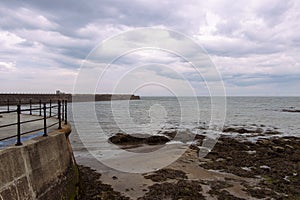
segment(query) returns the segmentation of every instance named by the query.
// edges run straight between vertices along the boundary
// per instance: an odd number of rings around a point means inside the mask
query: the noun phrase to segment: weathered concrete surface
[[[21,200],[42,199],[40,200],[51,199],[73,199],[77,194],[79,180],[77,167],[74,159],[72,150],[68,139],[71,129],[69,125],[65,125],[62,130],[57,130],[50,133],[48,137],[37,137],[31,140],[24,142],[22,146],[12,146],[0,151],[0,200],[6,200],[17,199]]]

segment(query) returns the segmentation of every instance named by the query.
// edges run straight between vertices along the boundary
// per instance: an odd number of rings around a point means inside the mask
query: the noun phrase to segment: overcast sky
[[[108,38],[126,31],[142,27],[154,27],[170,29],[184,34],[193,39],[206,50],[222,77],[227,95],[265,95],[300,96],[300,1],[278,0],[263,0],[241,1],[232,0],[192,1],[157,0],[147,1],[137,0],[127,1],[105,0],[98,1],[90,0],[65,1],[61,0],[43,1],[39,0],[29,1],[2,0],[0,4],[0,92],[53,92],[58,89],[67,92],[73,92],[74,83],[82,63],[94,47]],[[165,52],[146,52],[141,51],[120,60],[119,65],[129,64],[137,66],[148,65],[136,73],[158,80],[168,79],[174,85],[180,85],[172,71],[172,65],[179,72],[187,62],[180,62],[180,58]],[[198,95],[205,94],[197,83],[201,84],[203,80],[194,78],[192,73],[187,73],[188,79],[195,88]],[[140,95],[165,95],[157,86],[140,91]],[[109,92],[109,82],[105,82],[97,92]],[[133,76],[129,75],[128,84],[135,81]],[[136,63],[131,57],[139,58]],[[168,65],[165,69],[159,64]],[[114,72],[109,75],[113,79]],[[150,65],[157,62],[156,66]]]

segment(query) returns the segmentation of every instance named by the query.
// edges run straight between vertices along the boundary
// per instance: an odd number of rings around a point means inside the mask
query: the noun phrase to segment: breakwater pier
[[[140,97],[132,94],[68,94],[64,93],[50,94],[30,94],[10,93],[0,93],[0,106],[13,105],[32,102],[32,103],[47,102],[51,99],[52,102],[60,100],[65,100],[69,102],[75,101],[79,102],[80,100],[81,102],[88,101],[101,101],[122,100],[136,100],[140,99]]]
[[[80,102],[89,101],[134,100],[139,99],[139,96],[131,95],[91,94],[79,94],[75,95],[69,94],[60,93],[56,94],[0,94],[0,196],[0,200],[19,199],[17,200],[30,199],[76,199],[79,194],[80,188],[80,182],[79,173],[69,138],[72,130],[67,118],[68,114],[68,103],[76,101]]]

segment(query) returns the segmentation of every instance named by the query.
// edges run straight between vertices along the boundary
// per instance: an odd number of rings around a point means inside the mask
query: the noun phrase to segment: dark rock
[[[288,149],[294,150],[295,148],[292,146],[287,144],[287,145],[284,146]]]
[[[285,112],[298,113],[300,113],[300,110],[294,109],[296,108],[292,108],[290,109],[283,109],[280,111]]]
[[[245,191],[253,197],[261,199],[267,197],[274,197],[278,198],[279,196],[273,191],[267,188],[268,189],[255,188],[249,187],[249,185]]]
[[[200,193],[202,190],[201,183],[202,182],[198,181],[180,180],[176,183],[170,183],[166,182],[161,184],[155,184],[149,187],[149,190],[144,197],[138,198],[138,200],[150,200],[167,199],[180,200],[178,199],[185,200],[195,199],[199,200],[203,200],[206,198]]]
[[[146,143],[146,144],[153,145],[160,144],[164,144],[170,141],[171,140],[164,136],[160,136],[154,135],[156,136],[151,136],[145,139]]]
[[[204,135],[196,134],[195,139],[196,140],[201,140],[205,139],[205,136]]]
[[[224,127],[223,132],[227,133],[228,132],[233,132],[242,134],[249,133],[263,133],[264,130],[261,128],[251,129],[247,129],[243,127],[228,127],[226,128],[225,129]]]
[[[194,133],[187,131],[169,131],[165,132],[160,133],[164,135],[165,135],[172,140],[180,141],[184,143],[193,141],[197,135],[194,134]]]
[[[278,146],[273,146],[271,147],[273,151],[280,153],[283,153],[285,150],[285,148]]]
[[[97,173],[93,170],[91,168],[82,166],[78,166],[81,179],[81,189],[80,194],[78,199],[87,200],[93,200],[98,199],[105,200],[109,200],[113,199],[118,200],[130,200],[130,198],[121,195],[121,193],[114,191],[110,185],[104,184],[98,179],[101,177],[101,174]]]
[[[198,147],[202,145],[197,146],[199,145],[193,144],[192,143],[189,147],[190,149],[195,150],[196,150],[197,152],[201,149]]]
[[[218,181],[216,182],[210,182],[210,185],[211,189],[208,193],[212,195],[213,197],[217,197],[218,200],[230,199],[231,200],[243,200],[243,199],[236,197],[230,194],[228,191],[224,190],[226,188],[232,187],[233,185],[226,183],[228,182],[222,181]]]
[[[164,136],[154,135],[155,136],[146,135],[140,135],[143,137],[139,137],[134,135],[119,133],[109,138],[109,141],[114,144],[121,145],[126,145],[143,144],[147,144],[151,145],[160,144],[164,144],[170,141],[171,140]],[[146,137],[147,136],[149,137]]]
[[[256,144],[261,145],[270,145],[272,142],[270,140],[266,139],[259,139],[256,143]]]
[[[265,131],[264,134],[267,135],[275,135],[282,134],[282,133],[276,130],[271,130],[269,129]]]
[[[147,175],[145,175],[143,176],[147,179],[150,179],[155,182],[167,181],[165,180],[170,179],[187,179],[186,173],[182,171],[178,170],[170,169],[161,169],[157,171]]]
[[[143,143],[145,139],[144,138],[136,137],[132,136],[128,134],[119,133],[109,138],[109,141],[114,144],[130,144]]]
[[[264,198],[268,198],[272,197],[276,199],[282,199],[288,195],[289,199],[298,199],[300,195],[300,178],[299,174],[300,168],[300,138],[294,137],[275,137],[267,139],[259,139],[256,143],[240,142],[232,138],[222,136],[214,148],[205,158],[210,159],[210,162],[203,162],[199,164],[206,169],[220,170],[221,171],[234,174],[243,177],[253,177],[251,178],[263,177],[263,181],[255,185],[259,188],[254,188],[250,185],[247,191],[252,195],[256,192],[261,192],[260,197]],[[255,151],[255,154],[250,154],[246,151]],[[252,171],[242,170],[249,167]],[[217,160],[222,160],[222,162],[217,162]]]

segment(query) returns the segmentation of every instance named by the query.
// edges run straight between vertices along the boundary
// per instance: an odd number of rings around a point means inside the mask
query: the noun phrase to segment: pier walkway
[[[44,127],[43,116],[25,114],[21,114],[21,121],[29,121],[33,120],[33,122],[27,123],[21,125],[21,131],[22,133],[27,132],[29,132],[33,130],[38,130],[22,136],[21,142],[30,139],[34,137],[39,136],[44,134],[43,127]],[[13,125],[15,126],[11,126],[0,128],[0,138],[7,138],[11,136],[15,136],[17,135],[17,125]],[[0,115],[0,126],[8,124],[10,124],[13,122],[17,122],[17,113],[6,113]],[[2,141],[0,141],[0,149],[16,144],[17,140],[16,136],[14,138],[7,139]],[[57,123],[58,119],[56,117],[52,117],[47,119],[47,124],[51,125]],[[50,132],[58,128],[56,127],[58,126],[52,126],[47,129],[47,132]],[[39,121],[34,121],[34,120],[38,120]]]

